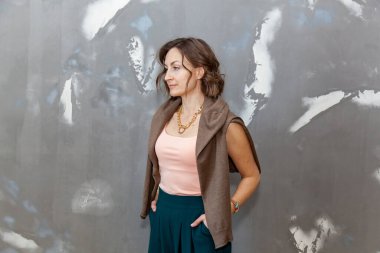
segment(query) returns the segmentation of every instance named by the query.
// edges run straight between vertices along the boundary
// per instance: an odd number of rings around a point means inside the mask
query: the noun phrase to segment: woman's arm
[[[239,207],[240,206],[245,203],[248,199],[255,191],[260,181],[260,173],[257,165],[254,159],[250,143],[246,134],[243,128],[240,124],[236,123],[230,123],[228,128],[226,137],[228,153],[233,161],[241,176],[241,180],[235,192],[232,197],[232,200],[239,203]],[[231,202],[231,213],[233,213],[235,209]]]
[[[243,128],[240,124],[236,123],[230,123],[227,132],[226,136],[228,153],[233,161],[241,176],[241,180],[235,192],[232,197],[233,200],[238,202],[240,206],[247,201],[256,189],[259,183],[260,179],[260,173],[257,165],[254,159],[251,146],[247,136]],[[203,221],[207,228],[207,223],[205,214],[201,214],[191,225],[193,227],[197,226]],[[234,213],[235,208],[231,202],[231,213]]]

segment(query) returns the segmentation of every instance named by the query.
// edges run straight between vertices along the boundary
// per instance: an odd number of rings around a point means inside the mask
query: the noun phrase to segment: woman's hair
[[[182,64],[186,70],[190,73],[189,81],[192,74],[190,70],[185,67],[183,63],[185,56],[194,68],[200,67],[204,67],[204,74],[201,80],[201,90],[204,95],[210,97],[218,97],[223,92],[224,84],[224,75],[220,73],[219,66],[219,62],[210,46],[203,40],[197,38],[190,37],[186,38],[177,38],[166,43],[159,49],[158,58],[161,65],[164,66],[165,58],[169,50],[176,47],[182,55]],[[158,89],[162,80],[164,82],[166,91],[169,93],[169,89],[164,77],[167,71],[165,67],[159,74],[156,79],[156,85]]]

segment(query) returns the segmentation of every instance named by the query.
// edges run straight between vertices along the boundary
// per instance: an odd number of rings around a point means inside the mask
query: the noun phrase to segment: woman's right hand
[[[151,202],[151,208],[153,212],[156,212],[156,207],[157,209],[156,202],[158,201],[154,200]]]

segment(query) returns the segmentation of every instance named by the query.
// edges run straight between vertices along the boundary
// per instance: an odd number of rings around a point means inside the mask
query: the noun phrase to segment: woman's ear
[[[196,76],[198,80],[203,78],[203,77],[205,73],[205,71],[203,67],[199,67],[197,68],[196,69]]]

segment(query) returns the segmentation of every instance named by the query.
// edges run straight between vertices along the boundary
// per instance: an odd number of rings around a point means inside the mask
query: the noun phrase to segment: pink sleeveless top
[[[169,135],[164,128],[157,140],[155,146],[155,150],[158,158],[160,174],[161,175],[160,188],[166,192],[173,195],[194,196],[201,196],[201,193],[196,161],[196,136],[190,137],[181,137]]]

